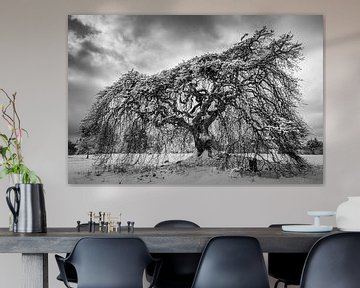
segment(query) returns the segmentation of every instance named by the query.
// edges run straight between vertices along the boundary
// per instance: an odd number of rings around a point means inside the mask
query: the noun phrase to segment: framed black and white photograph
[[[323,17],[314,15],[77,15],[68,16],[68,184],[173,185],[291,185],[323,183],[323,155],[324,131],[323,108]]]

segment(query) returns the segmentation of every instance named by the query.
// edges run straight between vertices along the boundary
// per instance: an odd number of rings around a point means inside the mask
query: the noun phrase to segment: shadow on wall
[[[326,42],[326,46],[327,48],[340,45],[349,43],[350,42],[360,41],[360,32],[356,32],[351,34],[345,35],[331,39],[327,40]]]

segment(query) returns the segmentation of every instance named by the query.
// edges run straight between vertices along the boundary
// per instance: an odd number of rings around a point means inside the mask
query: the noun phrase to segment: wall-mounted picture
[[[323,17],[313,15],[69,15],[68,21],[68,184],[168,185],[278,185],[323,184],[323,154],[324,132],[323,105]]]

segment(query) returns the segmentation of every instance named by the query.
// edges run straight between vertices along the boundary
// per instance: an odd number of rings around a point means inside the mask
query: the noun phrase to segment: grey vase
[[[14,219],[13,224],[13,231],[23,233],[43,233],[47,232],[46,215],[45,203],[43,185],[41,184],[14,184],[16,185],[8,188],[6,194],[6,200]]]

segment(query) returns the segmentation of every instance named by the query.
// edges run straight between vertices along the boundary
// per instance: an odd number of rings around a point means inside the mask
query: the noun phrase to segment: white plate
[[[324,216],[335,216],[336,214],[336,212],[334,211],[309,211],[306,213],[310,216],[319,216],[317,217]]]
[[[290,232],[328,232],[332,231],[333,227],[331,226],[326,226],[322,225],[318,226],[312,225],[283,225],[282,228],[283,231]]]
[[[357,228],[339,228],[339,230],[347,232],[360,232],[360,228],[359,227]]]

